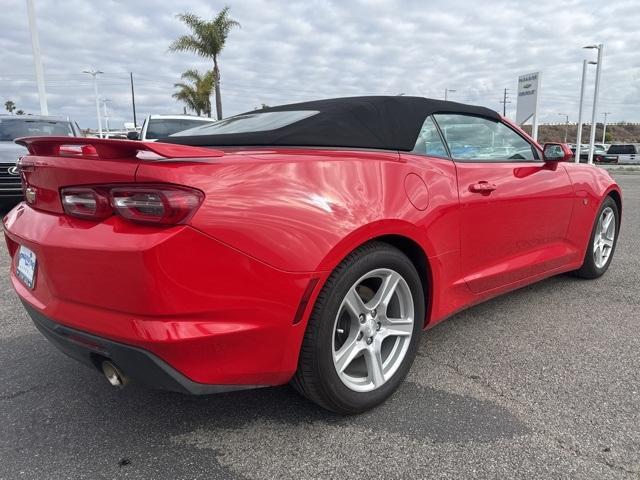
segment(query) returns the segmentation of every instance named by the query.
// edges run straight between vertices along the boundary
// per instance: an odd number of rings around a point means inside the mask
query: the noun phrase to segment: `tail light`
[[[159,225],[176,225],[188,221],[198,209],[204,198],[204,194],[198,190],[189,188],[170,185],[137,185],[92,186],[88,187],[69,187],[61,189],[61,197],[64,210],[68,215],[89,220],[101,220],[115,214],[134,222]]]
[[[104,193],[92,188],[80,187],[78,188],[64,188],[62,194],[62,202],[64,211],[69,215],[80,218],[100,220],[111,216],[113,213],[108,196]]]
[[[165,224],[178,224],[184,222],[193,215],[202,201],[204,195],[197,190],[185,189],[174,187],[164,187],[160,189],[143,189],[135,188],[115,188],[111,190],[112,206],[119,215],[129,220],[146,223]]]

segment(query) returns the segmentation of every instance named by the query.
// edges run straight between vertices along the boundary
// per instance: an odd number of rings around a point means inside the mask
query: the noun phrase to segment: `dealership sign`
[[[534,138],[537,137],[537,119],[538,97],[540,86],[540,82],[541,76],[540,72],[536,72],[520,76],[518,80],[518,94],[517,103],[516,122],[521,125],[533,118],[533,128]]]

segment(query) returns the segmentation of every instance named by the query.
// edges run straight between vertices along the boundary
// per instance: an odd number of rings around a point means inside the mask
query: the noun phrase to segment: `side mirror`
[[[127,132],[127,139],[132,140],[137,140],[139,139],[139,135],[137,131],[131,131]]]
[[[543,158],[545,162],[567,162],[572,160],[574,155],[571,150],[566,144],[558,143],[545,143],[543,150]]]

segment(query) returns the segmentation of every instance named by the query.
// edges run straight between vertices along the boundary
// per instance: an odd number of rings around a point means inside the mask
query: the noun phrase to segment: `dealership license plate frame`
[[[15,273],[18,279],[29,288],[33,289],[35,285],[37,270],[37,257],[35,253],[27,247],[20,245],[18,249]]]

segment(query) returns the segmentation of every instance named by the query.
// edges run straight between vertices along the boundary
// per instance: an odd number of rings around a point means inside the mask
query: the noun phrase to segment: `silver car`
[[[19,157],[27,153],[26,148],[15,144],[14,140],[21,137],[32,136],[66,136],[75,137],[82,136],[82,132],[76,123],[66,118],[49,116],[21,115],[0,115],[0,208],[5,209],[14,205],[22,199],[22,191],[20,175],[16,166],[16,162]]]

